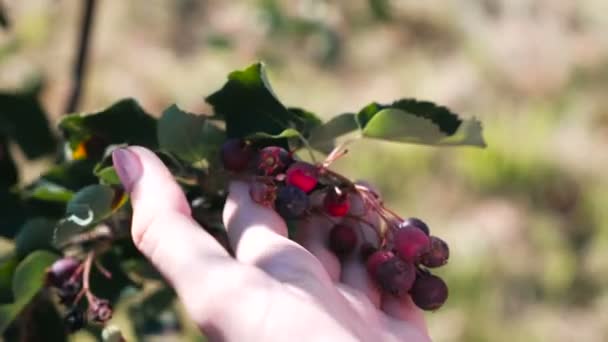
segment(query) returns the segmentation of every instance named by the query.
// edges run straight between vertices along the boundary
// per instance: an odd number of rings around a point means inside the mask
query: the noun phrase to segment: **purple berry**
[[[250,185],[250,195],[253,201],[257,203],[266,207],[272,207],[272,204],[275,202],[277,194],[277,187],[273,184],[268,184],[260,182],[252,182]]]
[[[394,248],[398,256],[404,261],[412,263],[417,263],[422,255],[428,252],[430,248],[430,241],[428,236],[421,230],[407,225],[406,227],[397,229],[394,234]]]
[[[47,271],[47,282],[52,286],[60,288],[69,280],[80,265],[80,261],[74,258],[69,257],[65,257],[54,262],[51,266]]]
[[[288,185],[279,189],[275,203],[275,207],[278,213],[283,217],[287,219],[294,219],[302,217],[310,208],[310,202],[308,196],[300,189],[294,186]]]
[[[399,228],[412,227],[414,227],[423,231],[427,236],[430,235],[430,230],[427,224],[421,220],[417,218],[413,217],[411,217],[402,222],[399,226]]]
[[[434,236],[430,236],[430,240],[431,246],[429,251],[422,256],[420,262],[425,266],[432,268],[443,266],[447,263],[449,256],[449,248],[446,242],[439,238]]]
[[[447,299],[448,295],[448,289],[446,283],[440,278],[431,274],[427,271],[423,271],[418,273],[415,281],[410,291],[410,294],[415,304],[420,308],[424,310],[435,310],[441,307]]]
[[[240,139],[229,139],[221,146],[220,156],[225,169],[234,172],[242,172],[247,168],[254,155],[253,151],[247,143]]]
[[[269,146],[260,150],[258,154],[256,164],[258,173],[262,175],[269,176],[273,176],[278,174],[284,172],[287,168],[293,161],[291,154],[286,150],[280,147],[276,146]]]
[[[354,229],[350,226],[343,224],[338,224],[331,229],[329,237],[329,244],[330,248],[336,255],[340,256],[344,256],[350,254],[355,248],[357,244],[358,240],[357,234]]]
[[[366,262],[366,267],[369,273],[372,277],[376,277],[377,270],[379,265],[389,260],[394,258],[395,256],[391,251],[383,250],[378,250],[369,256]]]
[[[401,297],[408,293],[412,286],[416,277],[416,270],[414,265],[406,262],[397,257],[394,257],[378,264],[376,271],[375,278],[382,289],[387,292],[397,297]]]

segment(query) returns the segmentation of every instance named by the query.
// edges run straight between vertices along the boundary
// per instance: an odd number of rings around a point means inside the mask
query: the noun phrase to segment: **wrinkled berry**
[[[113,311],[109,301],[102,299],[96,299],[94,302],[90,303],[89,309],[89,316],[92,321],[100,323],[103,323],[111,319]]]
[[[424,310],[435,310],[441,307],[447,299],[448,295],[448,289],[446,283],[440,278],[425,271],[418,273],[418,274],[414,283],[410,291],[410,294],[415,304],[420,308]]]
[[[420,262],[425,266],[432,268],[439,267],[446,264],[448,260],[449,256],[449,248],[446,242],[439,238],[434,236],[430,236],[430,243],[431,245],[429,251],[422,256]]]
[[[271,207],[274,202],[275,202],[277,194],[277,189],[275,185],[258,182],[254,182],[250,184],[250,195],[253,201],[259,204],[267,207]]]
[[[313,165],[307,163],[301,162],[296,162],[290,166],[287,170],[286,175],[286,183],[297,187],[307,193],[314,189],[317,185],[318,169]]]
[[[369,274],[375,278],[377,271],[379,265],[391,259],[395,258],[395,255],[391,251],[383,250],[379,250],[374,252],[367,258],[366,265]]]
[[[354,229],[350,226],[343,224],[338,224],[331,229],[329,237],[329,244],[330,248],[336,255],[341,256],[347,255],[351,253],[357,245],[358,239],[357,235]]]
[[[257,167],[257,171],[262,175],[269,176],[273,176],[278,174],[284,172],[287,168],[293,161],[290,153],[286,150],[280,147],[274,146],[269,146],[260,150],[258,154],[256,163]]]
[[[405,261],[412,263],[417,263],[422,255],[428,252],[430,248],[430,242],[429,238],[422,230],[410,226],[397,229],[394,234],[394,248],[398,256]]]
[[[417,218],[413,217],[411,217],[402,222],[399,226],[399,228],[414,227],[423,231],[427,236],[430,235],[430,230],[427,224],[421,220]]]
[[[86,318],[83,312],[77,308],[73,308],[68,312],[64,318],[64,323],[66,327],[69,332],[74,332],[79,330],[83,328],[86,323]]]
[[[394,257],[378,264],[376,270],[375,279],[383,290],[397,297],[401,297],[408,293],[412,286],[416,278],[416,269],[413,264],[404,261],[397,257]]]
[[[332,216],[337,217],[341,217],[345,216],[348,212],[350,205],[348,198],[348,193],[338,190],[334,188],[329,190],[326,195],[323,202],[324,207],[327,213]]]
[[[308,196],[300,189],[296,187],[288,185],[279,189],[275,203],[275,207],[278,213],[283,217],[287,219],[293,219],[301,217],[307,212],[310,207],[310,202]]]
[[[47,271],[47,282],[51,285],[55,287],[62,287],[65,282],[69,280],[80,265],[80,263],[77,259],[69,257],[65,257],[54,262]]]
[[[221,146],[220,156],[225,169],[234,172],[242,172],[247,168],[254,155],[252,148],[247,143],[240,139],[229,139]]]

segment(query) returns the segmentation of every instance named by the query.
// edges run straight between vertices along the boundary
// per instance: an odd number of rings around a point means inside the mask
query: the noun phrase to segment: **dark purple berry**
[[[73,308],[68,312],[64,318],[64,323],[66,327],[69,332],[75,332],[83,328],[86,323],[86,318],[83,312],[77,308]]]
[[[397,229],[394,233],[394,248],[398,256],[403,260],[410,263],[417,263],[422,255],[428,252],[430,248],[430,238],[421,230],[407,225],[406,227]]]
[[[47,271],[47,281],[51,286],[58,287],[62,287],[65,282],[69,280],[80,265],[80,261],[76,259],[69,257],[65,257],[54,262]]]
[[[254,155],[252,148],[244,141],[240,139],[229,139],[222,145],[220,153],[221,159],[225,169],[234,172],[242,172],[247,168]]]
[[[310,202],[308,197],[305,192],[298,188],[293,186],[288,185],[279,189],[275,203],[275,207],[278,213],[283,217],[287,219],[293,219],[302,217],[310,208]]]
[[[262,175],[269,176],[273,176],[278,174],[284,172],[287,168],[293,161],[291,154],[286,150],[280,147],[276,146],[269,146],[260,150],[257,157],[256,165],[258,173]]]
[[[316,187],[318,180],[318,169],[313,165],[307,163],[301,162],[296,162],[287,169],[285,182],[290,185],[296,186],[302,190],[307,193],[311,191]]]
[[[425,266],[432,268],[443,266],[447,263],[449,256],[449,248],[446,242],[439,238],[434,236],[430,236],[430,244],[431,242],[430,250],[422,256],[420,262]]]
[[[408,293],[412,286],[416,277],[416,269],[413,264],[404,261],[397,257],[393,257],[383,262],[379,263],[376,270],[375,279],[383,290],[397,297],[401,297]]]
[[[368,272],[372,277],[376,277],[377,270],[379,265],[391,259],[395,258],[395,254],[390,251],[384,250],[378,250],[374,252],[367,258],[366,265]]]
[[[350,207],[350,201],[349,203],[348,193],[335,188],[331,188],[327,193],[324,199],[323,204],[326,212],[330,215],[336,217],[341,217],[345,216],[348,212]]]
[[[60,303],[68,305],[72,303],[75,299],[80,291],[82,287],[80,280],[74,279],[75,280],[70,279],[63,283],[61,287],[59,287],[57,291],[60,301]]]
[[[435,310],[441,307],[447,299],[448,295],[448,289],[446,283],[440,278],[427,272],[419,272],[410,291],[410,294],[415,304],[420,308],[424,310]]]
[[[89,316],[92,322],[103,323],[111,319],[113,313],[112,308],[110,304],[107,300],[103,299],[96,299],[94,302],[90,303],[89,310]]]
[[[355,248],[357,244],[358,240],[357,235],[355,231],[351,226],[343,224],[338,224],[331,229],[329,237],[329,244],[330,248],[336,255],[340,256],[344,256],[350,254]]]
[[[423,231],[427,236],[430,235],[430,230],[427,224],[421,220],[417,218],[413,217],[411,217],[402,222],[399,226],[401,228],[410,227],[414,227]]]

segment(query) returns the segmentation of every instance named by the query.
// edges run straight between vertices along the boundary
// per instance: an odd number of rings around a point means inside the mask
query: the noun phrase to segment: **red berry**
[[[327,192],[323,202],[326,212],[330,215],[336,217],[343,217],[348,213],[350,205],[347,193],[334,188]]]
[[[330,248],[336,255],[341,256],[347,255],[351,253],[355,248],[357,244],[358,240],[357,234],[354,229],[350,226],[342,224],[338,224],[334,226],[330,232],[329,239],[329,244]]]
[[[221,159],[225,169],[234,172],[242,172],[247,168],[254,154],[251,148],[247,143],[240,139],[229,139],[222,145],[220,153]]]
[[[405,261],[412,263],[416,263],[419,262],[421,256],[429,251],[430,247],[430,242],[429,238],[422,230],[411,227],[404,227],[396,230],[394,234],[394,248],[398,256]]]
[[[63,286],[69,280],[80,265],[80,263],[77,259],[70,257],[65,257],[54,262],[51,266],[47,271],[47,281],[50,283],[48,284],[59,288]]]
[[[426,235],[430,235],[430,230],[427,224],[418,218],[412,217],[404,221],[399,225],[399,228],[412,227],[414,227],[423,231]]]
[[[431,235],[430,240],[430,250],[421,257],[421,264],[430,268],[439,267],[446,264],[449,257],[449,248],[446,242],[439,238]]]
[[[273,176],[285,171],[288,166],[293,162],[291,155],[288,151],[280,147],[276,146],[269,146],[260,150],[258,155],[256,164],[257,166],[257,171],[261,174],[267,176]]]
[[[435,310],[441,307],[447,299],[448,295],[448,288],[445,282],[441,278],[424,271],[418,274],[414,283],[410,291],[411,298],[418,307],[424,310]]]
[[[404,261],[397,257],[394,257],[378,264],[376,271],[375,278],[378,283],[383,290],[397,297],[401,297],[407,294],[411,288],[416,278],[416,269],[414,265]]]
[[[250,184],[250,195],[254,202],[267,207],[272,207],[273,204],[276,198],[276,186],[269,184],[258,182],[254,182]]]
[[[382,263],[386,262],[388,260],[395,258],[395,255],[391,251],[383,250],[379,250],[372,253],[368,258],[366,262],[366,267],[368,272],[371,276],[375,277],[377,272],[378,266]]]
[[[297,187],[307,193],[314,189],[317,185],[318,169],[313,165],[307,163],[301,162],[296,162],[289,167],[286,173],[286,183]]]

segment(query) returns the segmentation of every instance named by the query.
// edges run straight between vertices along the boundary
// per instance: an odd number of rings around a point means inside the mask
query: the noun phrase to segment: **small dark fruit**
[[[240,139],[229,139],[221,146],[220,156],[225,169],[234,172],[242,172],[247,168],[254,155],[254,152],[251,147],[244,141]]]
[[[397,297],[401,297],[407,294],[411,288],[416,278],[416,269],[414,265],[404,261],[397,257],[394,257],[378,264],[376,271],[375,278],[378,283],[383,290]]]
[[[447,243],[441,239],[434,236],[430,236],[430,250],[422,256],[420,261],[422,265],[432,268],[443,266],[447,263],[449,256],[449,248]]]
[[[378,250],[374,252],[367,258],[366,265],[368,272],[371,276],[375,277],[377,272],[378,266],[383,263],[391,259],[395,258],[395,254],[390,251],[384,250]]]
[[[83,328],[86,323],[86,318],[83,312],[77,308],[74,308],[69,311],[64,318],[64,323],[66,327],[69,332],[74,332],[79,330]]]
[[[394,248],[398,256],[403,260],[411,263],[415,263],[419,262],[421,256],[429,251],[430,247],[430,239],[422,230],[409,226],[397,229],[394,234]]]
[[[430,230],[427,224],[421,220],[417,218],[413,217],[411,217],[402,222],[399,226],[401,228],[410,227],[414,227],[423,231],[427,236],[430,235]]]
[[[351,226],[343,224],[338,224],[331,229],[329,237],[329,244],[330,248],[336,255],[340,256],[344,256],[350,254],[355,248],[357,244],[358,240],[357,235],[355,231]]]
[[[55,287],[61,287],[69,280],[80,265],[80,261],[74,258],[70,257],[65,257],[54,262],[47,271],[47,282],[51,285]]]
[[[336,217],[342,217],[346,215],[349,211],[350,203],[348,199],[348,193],[342,191],[336,188],[333,188],[328,191],[324,199],[323,204],[326,211],[329,215]]]
[[[250,185],[250,195],[253,201],[261,205],[268,207],[272,207],[272,206],[276,199],[277,193],[277,187],[273,184],[268,184],[260,182],[252,182]]]
[[[279,189],[275,203],[276,211],[283,217],[287,219],[294,219],[302,217],[310,208],[310,202],[307,194],[300,189],[294,186],[288,185]]]
[[[448,288],[445,282],[441,278],[431,274],[431,273],[423,271],[424,272],[419,272],[413,285],[410,291],[410,294],[415,304],[420,308],[424,310],[435,310],[441,307],[447,299],[448,295]]]
[[[82,285],[80,279],[69,279],[62,284],[57,290],[58,296],[60,300],[60,303],[68,305],[72,303],[75,299],[82,288]]]
[[[92,303],[88,303],[90,304],[89,309],[89,316],[92,322],[103,323],[111,319],[113,311],[109,301],[102,299],[97,299]]]
[[[307,193],[311,191],[316,187],[317,183],[318,173],[318,169],[313,165],[307,163],[301,162],[296,162],[290,166],[287,170],[286,175],[286,183],[297,187]]]
[[[293,161],[291,154],[286,150],[280,147],[276,146],[269,146],[260,150],[258,154],[257,159],[256,165],[258,173],[262,175],[269,176],[273,176],[278,174],[284,172],[287,168]]]

